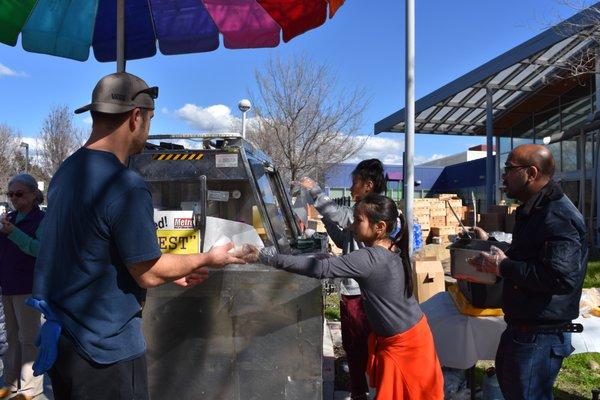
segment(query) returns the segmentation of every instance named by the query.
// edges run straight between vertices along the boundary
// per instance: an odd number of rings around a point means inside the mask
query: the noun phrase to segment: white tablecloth
[[[494,360],[500,337],[506,326],[503,317],[473,317],[460,314],[448,292],[441,292],[420,305],[427,318],[434,338],[438,356],[442,365],[453,368],[466,369],[472,367],[479,360]],[[583,333],[572,333],[572,344],[575,348],[575,353],[590,352],[600,352],[600,317],[593,317],[586,318],[581,317],[574,321],[583,325],[584,329]]]

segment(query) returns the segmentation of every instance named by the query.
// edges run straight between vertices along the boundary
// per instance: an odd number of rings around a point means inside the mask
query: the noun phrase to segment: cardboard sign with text
[[[200,235],[199,231],[193,229],[193,211],[162,211],[154,210],[154,216],[155,224],[157,228],[157,240],[162,253],[179,254],[194,254],[199,252],[200,239]]]

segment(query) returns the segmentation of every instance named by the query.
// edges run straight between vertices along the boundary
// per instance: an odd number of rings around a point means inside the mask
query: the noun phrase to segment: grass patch
[[[586,288],[600,287],[600,260],[598,259],[588,261],[587,273],[585,278],[583,287]]]
[[[591,371],[591,366],[595,363],[600,365],[600,353],[582,353],[568,356],[564,361],[554,386],[554,398],[557,400],[584,400],[591,399],[592,395],[592,389],[600,389],[600,370]],[[481,388],[483,384],[484,369],[494,364],[490,361],[481,361],[477,363],[475,374],[476,385]]]
[[[339,305],[340,299],[338,292],[325,296],[324,301],[324,315],[327,320],[340,321],[340,309]]]
[[[600,353],[583,353],[573,355],[565,359],[555,384],[555,399],[560,400],[565,399],[590,399],[592,394],[592,389],[596,389],[600,388],[600,370],[597,369],[594,371],[590,368],[592,364],[600,365]]]

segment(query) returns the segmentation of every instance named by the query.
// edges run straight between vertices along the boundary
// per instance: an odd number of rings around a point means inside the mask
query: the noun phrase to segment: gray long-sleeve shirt
[[[294,256],[278,254],[274,257],[272,263],[276,268],[319,279],[330,278],[354,278],[360,286],[364,303],[365,312],[373,330],[378,336],[391,336],[405,331],[413,326],[422,318],[422,312],[414,296],[407,298],[405,294],[405,283],[404,272],[400,256],[380,246],[366,247],[340,257],[332,257],[320,260],[303,256]]]
[[[323,193],[320,187],[317,186],[310,192],[313,197],[315,207],[323,217],[323,221],[327,232],[337,246],[342,249],[344,255],[361,248],[365,246],[355,240],[350,227],[353,222],[353,208],[346,206],[341,206],[337,204]],[[359,284],[354,279],[348,278],[341,279],[340,291],[342,295],[361,295]]]

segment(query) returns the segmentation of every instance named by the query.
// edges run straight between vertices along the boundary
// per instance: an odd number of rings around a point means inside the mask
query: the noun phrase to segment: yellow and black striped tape
[[[203,153],[163,153],[159,154],[153,154],[153,160],[199,160],[203,157]]]

